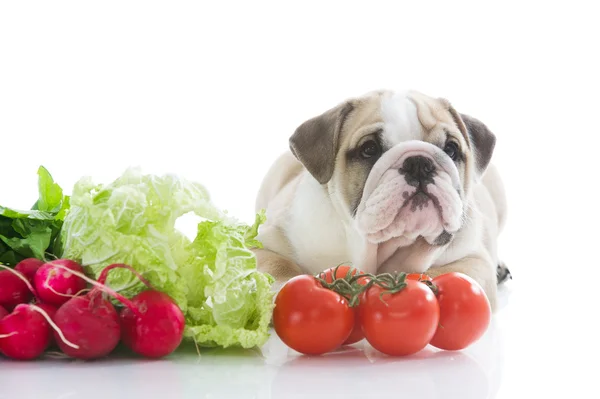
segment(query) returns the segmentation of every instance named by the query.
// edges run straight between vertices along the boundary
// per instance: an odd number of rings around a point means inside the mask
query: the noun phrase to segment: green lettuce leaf
[[[186,333],[205,345],[224,346],[238,344],[244,347],[251,347],[257,342],[266,342],[271,314],[273,308],[271,286],[274,281],[272,276],[257,271],[256,258],[250,248],[262,246],[256,239],[258,226],[265,222],[265,216],[263,212],[257,214],[255,224],[250,226],[228,221],[206,222],[199,223],[197,236],[191,245],[190,251],[194,257],[180,272],[188,282],[189,300],[189,320],[192,326]]]
[[[48,171],[44,167],[40,167],[38,171],[39,181],[38,185],[39,189],[39,199],[31,209],[49,212],[56,214],[60,212],[63,205],[63,201],[64,197],[62,188],[57,184],[56,184]]]
[[[25,258],[34,257],[39,259],[46,260],[48,254],[53,255],[58,236],[64,219],[69,209],[69,197],[64,195],[60,186],[55,182],[46,168],[40,166],[38,170],[38,185],[39,197],[31,210],[22,210],[12,209],[0,206],[0,262],[10,265],[14,265]]]
[[[61,233],[61,256],[79,261],[89,274],[97,278],[103,268],[111,263],[126,263],[135,268],[156,288],[170,295],[178,304],[186,316],[186,336],[205,346],[227,346],[238,345],[244,347],[260,346],[266,342],[272,309],[272,277],[256,270],[256,259],[250,248],[261,246],[256,239],[258,227],[265,219],[264,213],[259,213],[254,224],[250,226],[238,222],[214,206],[207,191],[202,185],[170,175],[160,176],[142,174],[140,169],[131,168],[109,185],[96,185],[87,177],[77,182],[70,199],[70,208]],[[130,298],[145,288],[127,269],[115,269],[109,273],[107,284]],[[199,223],[195,239],[191,240],[175,228],[176,219],[191,212],[206,220]]]

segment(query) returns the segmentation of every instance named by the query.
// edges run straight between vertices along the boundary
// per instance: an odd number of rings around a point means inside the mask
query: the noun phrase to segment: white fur
[[[317,273],[337,264],[350,261],[344,225],[340,221],[340,216],[332,204],[327,193],[319,183],[306,173],[300,182],[297,191],[297,195],[291,205],[288,221],[288,238],[295,253],[295,260],[302,268],[311,273]]]
[[[362,270],[373,273],[377,270],[376,256],[377,252],[377,245],[366,242],[363,235],[354,227],[353,220],[347,218],[336,209],[328,198],[329,194],[309,174],[302,176],[296,195],[289,211],[287,226],[284,227],[288,234],[287,236],[291,246],[294,250],[293,259],[306,272],[314,274],[342,263],[351,263]]]
[[[388,145],[394,145],[400,142],[412,140],[420,140],[423,134],[423,129],[419,121],[415,104],[409,99],[408,92],[402,91],[382,98],[380,108],[381,116],[384,123],[384,138]]]

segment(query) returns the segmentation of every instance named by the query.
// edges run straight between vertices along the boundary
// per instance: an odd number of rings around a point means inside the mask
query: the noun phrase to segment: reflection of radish
[[[83,273],[83,268],[76,262],[66,259],[60,259],[43,264],[37,271],[34,278],[34,283],[39,299],[43,302],[54,305],[59,306],[63,304],[86,287],[85,281],[73,272]]]
[[[35,305],[23,304],[18,304],[13,312],[0,320],[0,350],[5,356],[19,360],[31,360],[41,356],[48,347],[51,340],[51,330],[48,320],[39,309]]]
[[[45,262],[36,258],[27,258],[18,263],[17,264],[14,269],[18,271],[24,275],[29,281],[29,282],[33,284],[33,280],[35,275],[37,271]]]

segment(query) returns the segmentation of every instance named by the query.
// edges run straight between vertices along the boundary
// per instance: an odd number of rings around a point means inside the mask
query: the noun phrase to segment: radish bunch
[[[45,263],[35,259],[26,259],[11,269],[0,264],[0,353],[17,360],[30,360],[39,358],[54,342],[66,356],[78,359],[89,360],[104,357],[110,354],[120,342],[139,355],[152,358],[164,357],[172,352],[182,343],[185,321],[182,311],[168,295],[156,290],[136,271],[130,265],[116,264],[107,266],[96,281],[85,275],[82,266],[72,260],[61,259]],[[136,275],[148,288],[132,298],[127,298],[105,285],[108,274],[114,268],[126,268]],[[124,306],[120,312],[110,301],[111,296]]]

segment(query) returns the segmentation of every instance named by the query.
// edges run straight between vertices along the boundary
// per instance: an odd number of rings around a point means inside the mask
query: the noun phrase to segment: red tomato
[[[440,308],[440,325],[431,341],[431,345],[443,350],[461,350],[478,340],[486,331],[491,321],[491,307],[488,299],[482,287],[472,278],[462,273],[453,272],[444,274],[433,279],[433,284],[437,286],[438,291],[437,296]]]
[[[393,356],[401,356],[413,354],[425,348],[435,333],[439,319],[439,305],[431,289],[424,284],[409,279],[405,288],[394,294],[384,293],[380,300],[381,293],[385,292],[381,287],[374,285],[364,292],[358,307],[358,312],[363,332],[368,342],[376,349],[383,353]]]
[[[344,341],[343,345],[350,345],[358,342],[365,338],[359,321],[356,307],[351,309],[353,309],[355,313],[355,322],[354,327],[349,337]],[[364,274],[363,272],[351,267],[346,265],[342,265],[337,268],[337,272],[335,275],[335,279],[344,279],[350,271],[351,276],[355,276],[358,271],[358,274]],[[321,276],[326,282],[331,283],[333,282],[333,275],[336,268],[337,267],[333,267],[324,271],[324,276]],[[368,278],[366,277],[356,280],[360,285],[364,285],[368,283]]]
[[[342,345],[351,345],[355,343],[359,342],[365,338],[360,322],[359,318],[357,314],[357,308],[351,308],[354,312],[354,325],[351,333],[348,338],[344,341]]]
[[[427,275],[428,274],[422,273],[411,273],[406,275],[406,280],[423,281],[432,281],[432,278]]]
[[[322,286],[312,275],[300,275],[291,279],[281,288],[275,300],[275,307],[273,313],[273,325],[277,334],[287,346],[303,354],[316,355],[327,353],[341,346],[349,336],[354,326],[354,310],[348,306],[347,300],[337,293]]]

